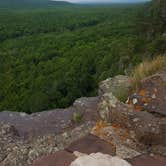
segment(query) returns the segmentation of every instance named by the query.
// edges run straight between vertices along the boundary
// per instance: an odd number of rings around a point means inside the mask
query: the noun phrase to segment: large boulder
[[[136,98],[130,100],[135,103],[128,102],[130,103],[126,104],[118,100],[117,98],[110,89],[109,87],[108,93],[107,91],[102,95],[100,104],[99,105],[99,112],[102,119],[112,124],[113,125],[119,125],[131,131],[134,131],[137,140],[142,143],[148,146],[155,145],[160,145],[160,144],[164,146],[166,145],[166,116],[165,118],[166,104],[165,100],[166,98],[166,81],[165,76],[166,78],[166,72],[164,71],[149,77],[141,82],[141,90],[142,88],[148,93],[146,94],[151,96],[151,101],[148,97],[148,100],[142,100],[145,101],[150,101],[145,104],[150,109],[136,109],[139,108],[134,106],[140,102],[136,102],[140,99]],[[142,90],[142,94],[144,94],[143,92]],[[156,109],[151,109],[154,108]]]
[[[107,121],[109,122],[110,120],[109,112],[110,108],[110,106],[116,107],[116,103],[119,101],[126,101],[128,97],[130,91],[132,87],[132,80],[130,77],[121,75],[119,75],[112,78],[109,78],[103,81],[99,84],[99,92],[98,92],[101,99],[101,103],[100,101],[98,108],[99,106],[99,113],[102,120]]]
[[[111,92],[114,96],[120,100],[122,100],[126,99],[132,86],[132,79],[130,77],[121,75],[119,75],[112,78],[109,78],[103,81],[99,84],[99,96],[103,95],[105,93],[109,93]]]
[[[163,72],[158,72],[157,74],[150,76],[141,81],[140,87],[139,88],[135,93],[130,95],[129,98],[128,102],[131,106],[132,104],[136,110],[141,111],[146,111],[159,116],[166,116],[166,71],[161,71]]]
[[[51,110],[30,114],[30,115],[25,113],[15,112],[6,111],[0,112],[0,122],[4,122],[2,123],[7,124],[14,127],[17,130],[20,137],[26,139],[26,140],[31,139],[35,138],[33,137],[44,136],[50,134],[59,134],[63,132],[70,127],[70,128],[74,128],[76,126],[73,123],[74,119],[76,122],[79,117],[82,123],[86,123],[87,121],[91,121],[95,122],[98,118],[98,114],[97,107],[99,101],[99,97],[92,97],[88,98],[84,97],[84,98],[77,99],[73,104],[73,106],[65,109],[59,109]]]
[[[101,101],[98,106],[99,108],[99,112],[100,118],[104,121],[111,122],[110,115],[110,109],[111,107],[116,108],[116,106],[119,101],[112,93],[111,91],[110,93],[106,93],[101,96]]]
[[[157,117],[152,114],[145,111],[142,111],[144,112],[134,110],[132,107],[120,102],[112,100],[112,95],[108,94],[104,94],[104,100],[102,103],[103,107],[102,108],[106,109],[107,113],[104,117],[107,121],[113,124],[115,124],[120,125],[129,129],[130,130],[134,130],[138,139],[142,142],[146,144],[166,144],[166,133],[165,135],[166,127],[166,118],[164,117]],[[110,98],[108,97],[111,96]]]
[[[63,149],[73,142],[88,134],[94,126],[96,121],[98,117],[97,105],[99,101],[99,97],[92,97],[88,98],[81,98],[75,101],[72,107],[64,109],[58,109],[30,114],[15,112],[6,111],[0,112],[0,121],[4,123],[0,125],[0,162],[5,166],[19,166],[30,164],[36,159],[44,155],[50,155],[58,151]],[[76,120],[81,116],[81,122]]]
[[[102,125],[100,121],[100,124],[96,124],[96,125],[91,132],[92,134],[97,136],[101,139],[106,141],[107,142],[108,142],[114,146],[116,150],[116,155],[124,159],[127,158],[132,158],[141,154],[142,153],[144,153],[145,152],[141,150],[143,149],[138,148],[140,147],[139,143],[135,138],[135,133],[134,135],[133,131],[130,131],[125,128],[123,128],[119,125],[115,125],[109,126],[111,125],[106,126]]]
[[[111,111],[110,115],[112,118],[111,117],[111,122],[115,124],[119,124],[122,126],[134,131],[138,140],[143,143],[147,145],[156,144],[161,144],[165,145],[166,143],[166,136],[164,131],[166,131],[166,118],[162,118],[156,117],[151,114],[147,112],[138,112],[129,107],[124,104],[119,103],[116,108],[112,108]]]
[[[6,124],[10,124],[10,125],[15,127],[17,130],[20,136],[21,137],[25,139],[30,139],[34,137],[47,135],[50,134],[58,134],[64,131],[64,130],[72,125],[72,118],[74,113],[79,111],[72,107],[71,108],[65,109],[58,109],[49,111],[45,111],[37,113],[32,114],[30,115],[25,113],[13,112],[6,111],[2,112],[0,112],[0,121]]]

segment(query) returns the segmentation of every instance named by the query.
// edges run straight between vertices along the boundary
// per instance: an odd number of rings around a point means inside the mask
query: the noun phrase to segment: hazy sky
[[[83,2],[95,2],[102,3],[111,2],[115,3],[118,2],[116,3],[123,2],[121,3],[126,2],[134,2],[132,3],[136,2],[140,2],[151,1],[149,0],[65,0],[63,1],[76,2],[74,3]]]

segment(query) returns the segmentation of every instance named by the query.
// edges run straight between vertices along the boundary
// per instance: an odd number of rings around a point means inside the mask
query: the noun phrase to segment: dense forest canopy
[[[83,96],[89,96],[96,95],[96,91],[99,81],[117,74],[128,74],[134,65],[142,61],[142,59],[164,53],[166,48],[165,15],[165,2],[164,1],[156,1],[146,4],[135,5],[95,6],[66,6],[58,8],[46,8],[26,9],[12,10],[6,9],[0,10],[0,102],[0,111],[6,110],[15,111],[23,111],[29,113],[60,107],[67,107],[77,98]]]
[[[137,22],[137,31],[141,36],[141,38],[145,40],[148,45],[149,46],[146,46],[147,49],[151,49],[149,50],[151,54],[151,55],[155,56],[158,53],[165,53],[166,47],[166,1],[164,0],[153,0],[145,6],[140,10]]]
[[[43,8],[50,7],[63,6],[70,5],[70,3],[65,1],[60,1],[44,0],[1,0],[0,3],[0,8],[7,8],[11,9],[15,8],[19,9],[20,8],[34,8],[45,7]]]

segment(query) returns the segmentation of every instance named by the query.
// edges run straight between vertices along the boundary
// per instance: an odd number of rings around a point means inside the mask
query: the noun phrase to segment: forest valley
[[[67,107],[77,98],[84,96],[92,96],[96,95],[97,88],[100,81],[118,74],[130,74],[134,66],[145,59],[150,59],[158,55],[164,56],[166,49],[166,0],[152,0],[154,1],[142,4],[126,4],[103,6],[76,5],[65,3],[58,5],[51,5],[53,4],[38,6],[34,4],[27,6],[22,3],[21,7],[16,5],[15,8],[11,8],[4,3],[0,2],[0,91],[0,111],[9,110],[30,113],[57,108],[62,108]]]

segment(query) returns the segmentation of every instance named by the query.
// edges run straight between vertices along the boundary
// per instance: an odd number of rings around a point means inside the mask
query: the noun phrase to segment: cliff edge
[[[132,90],[133,82],[133,78],[121,75],[113,78],[109,78],[99,84],[99,97],[81,98],[75,101],[71,107],[66,109],[58,109],[29,115],[24,113],[10,112],[6,111],[0,113],[0,166],[25,166],[29,165],[34,166],[43,166],[50,165],[67,166],[78,157],[78,154],[90,155],[90,154],[99,152],[103,154],[107,154],[111,156],[117,156],[127,161],[134,166],[151,165],[156,163],[157,166],[162,166],[166,165],[166,108],[166,70],[161,70],[141,80],[139,88]]]

